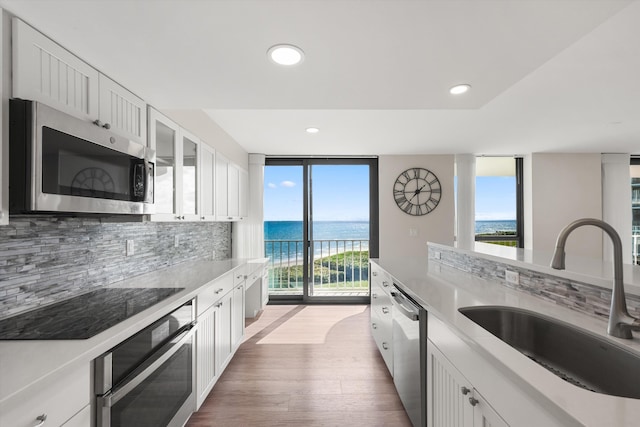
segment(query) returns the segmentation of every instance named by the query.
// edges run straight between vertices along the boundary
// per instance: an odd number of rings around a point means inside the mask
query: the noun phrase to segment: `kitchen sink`
[[[575,385],[594,392],[616,396],[640,399],[640,356],[591,333],[563,322],[527,310],[497,306],[478,306],[458,309],[461,313],[503,341],[561,378]]]

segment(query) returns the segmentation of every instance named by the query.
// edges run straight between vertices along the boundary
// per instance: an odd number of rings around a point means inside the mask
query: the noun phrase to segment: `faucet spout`
[[[622,244],[619,235],[613,227],[602,220],[590,218],[582,218],[571,223],[561,230],[558,236],[554,253],[551,263],[552,268],[561,270],[565,268],[565,246],[569,235],[576,229],[582,226],[589,225],[598,227],[608,234],[612,241],[613,247],[613,256],[614,278],[610,311],[608,326],[607,330],[608,334],[620,338],[632,339],[632,330],[640,330],[640,320],[629,315],[626,304],[626,300],[623,282],[623,257]]]

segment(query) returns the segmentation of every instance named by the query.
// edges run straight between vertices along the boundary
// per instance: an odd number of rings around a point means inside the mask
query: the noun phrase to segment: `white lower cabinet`
[[[88,362],[86,365],[78,366],[71,368],[66,368],[39,381],[29,388],[0,404],[0,426],[23,427],[32,427],[38,424],[42,418],[46,418],[42,426],[58,426],[73,427],[81,425],[89,427],[90,423],[84,424],[80,422],[86,418],[86,409],[90,402],[90,367]]]
[[[244,336],[244,281],[238,283],[236,279],[238,271],[243,271],[241,268],[214,281],[198,294],[197,301],[196,364],[196,383],[197,397],[196,408],[200,407],[237,350]]]
[[[198,317],[198,327],[196,335],[196,360],[197,408],[200,407],[210,392],[218,378],[218,373],[216,363],[216,334],[218,323],[219,312],[217,307],[212,306]]]
[[[218,331],[219,333],[216,338],[216,352],[218,356],[216,365],[220,371],[226,367],[232,356],[233,347],[232,346],[232,306],[233,290],[224,296],[220,302],[219,310],[220,316],[219,326]]]
[[[427,427],[500,427],[504,426],[531,427],[563,427],[576,424],[555,410],[551,402],[541,401],[539,396],[530,394],[508,377],[508,375],[476,351],[445,323],[430,312],[428,318],[427,363]]]
[[[62,427],[86,427],[92,425],[91,413],[91,409],[90,405],[86,405],[81,411],[76,414],[69,420],[62,425]],[[44,427],[47,425],[46,423],[42,426]]]
[[[472,385],[446,358],[435,346],[432,342],[428,342],[427,349],[427,376],[428,380],[427,393],[428,398],[427,405],[428,427],[502,427],[508,425],[495,411]]]
[[[392,305],[390,292],[392,283],[390,276],[376,264],[370,263],[371,279],[371,325],[373,337],[389,371],[393,377],[392,319]]]
[[[240,284],[235,286],[232,298],[232,311],[231,316],[232,320],[231,329],[231,339],[232,347],[234,351],[240,346],[244,337],[245,317],[245,298],[244,281]]]

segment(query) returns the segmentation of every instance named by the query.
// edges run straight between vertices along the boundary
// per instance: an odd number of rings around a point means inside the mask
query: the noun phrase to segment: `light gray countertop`
[[[465,342],[527,393],[531,397],[562,419],[567,420],[567,425],[607,426],[638,426],[640,422],[640,400],[610,396],[587,391],[571,385],[535,363],[458,312],[461,307],[488,305],[512,306],[534,311],[580,327],[635,352],[640,354],[640,334],[631,340],[616,339],[606,335],[606,322],[544,301],[525,293],[510,289],[498,283],[488,281],[443,265],[434,260],[403,258],[392,259],[386,258],[373,261],[390,274],[396,283],[428,311],[444,322]],[[490,383],[483,387],[493,387]]]
[[[238,259],[229,260],[185,262],[172,267],[139,276],[116,283],[111,287],[126,287],[185,288],[179,292],[151,307],[91,338],[82,340],[44,340],[22,341],[0,341],[0,403],[35,384],[42,379],[72,365],[77,365],[89,362],[177,307],[195,297],[204,286],[232,271],[256,260]]]

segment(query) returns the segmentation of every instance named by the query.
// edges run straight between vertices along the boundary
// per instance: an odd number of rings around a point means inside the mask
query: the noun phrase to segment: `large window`
[[[524,247],[522,193],[522,159],[510,157],[478,157],[476,161],[475,240],[507,246]]]
[[[378,257],[377,182],[377,159],[369,158],[362,159],[267,158],[265,168],[264,210],[265,252],[270,261],[269,270],[269,291],[271,300],[300,300],[307,303],[318,302],[369,302],[368,257]]]

